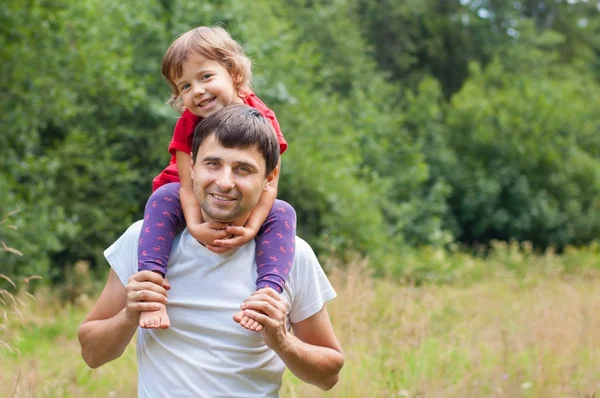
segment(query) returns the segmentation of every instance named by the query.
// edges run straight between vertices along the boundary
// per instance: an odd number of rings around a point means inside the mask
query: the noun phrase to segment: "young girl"
[[[190,155],[195,125],[201,119],[231,104],[244,103],[257,109],[270,120],[277,134],[282,154],[288,147],[274,114],[250,89],[251,64],[240,45],[221,27],[198,27],[179,36],[166,51],[162,64],[162,73],[172,89],[170,104],[186,108],[176,125],[169,149],[172,156],[169,166],[153,180],[153,192],[146,205],[143,225],[138,247],[138,270],[150,270],[167,275],[166,267],[174,236],[186,225],[192,236],[212,251],[219,253],[239,247],[256,237],[257,288],[270,287],[281,293],[292,265],[294,255],[296,213],[288,203],[276,199],[277,189],[277,178],[263,194],[244,227],[236,227],[214,222],[207,223],[202,220],[200,206],[194,197],[190,172]],[[164,305],[159,311],[141,313],[140,326],[146,328],[169,328],[169,319]],[[250,330],[261,331],[263,326],[245,316],[240,324]]]

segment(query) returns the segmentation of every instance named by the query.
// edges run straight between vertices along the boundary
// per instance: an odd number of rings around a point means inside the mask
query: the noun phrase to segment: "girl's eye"
[[[180,87],[180,91],[185,91],[191,87],[189,84],[182,84]]]
[[[206,80],[208,79],[213,75],[208,74],[206,74],[202,76],[202,80]]]

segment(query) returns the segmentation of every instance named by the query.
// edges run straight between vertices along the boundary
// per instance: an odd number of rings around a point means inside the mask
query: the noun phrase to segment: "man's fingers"
[[[164,293],[158,292],[148,289],[144,289],[142,290],[135,290],[131,292],[130,299],[131,301],[148,302],[159,302],[167,305],[168,299],[166,296],[166,292]]]
[[[285,306],[280,304],[276,302],[271,302],[267,300],[253,300],[243,302],[242,309],[247,310],[251,310],[260,311],[272,318],[283,318],[287,315],[287,310]]]
[[[269,287],[265,288],[262,288],[256,291],[256,293],[261,294],[265,294],[269,296],[274,298],[283,300],[283,299],[279,293],[273,289]]]
[[[163,276],[159,273],[147,270],[145,270],[136,273],[129,278],[129,282],[151,282],[158,285],[162,286],[166,288],[170,288],[170,286]]]
[[[268,301],[275,305],[275,303],[281,303],[279,304],[287,308],[287,301],[279,294],[275,290],[271,288],[263,288],[256,291],[244,301],[249,301],[264,300]]]
[[[278,326],[278,322],[265,314],[252,310],[245,310],[244,315],[253,320],[254,320],[268,328],[273,328]]]
[[[160,285],[150,282],[141,282],[130,285],[130,290],[136,294],[140,291],[140,295],[144,292],[154,292],[160,295],[164,296],[168,295],[167,289]],[[139,296],[136,296],[137,299]]]

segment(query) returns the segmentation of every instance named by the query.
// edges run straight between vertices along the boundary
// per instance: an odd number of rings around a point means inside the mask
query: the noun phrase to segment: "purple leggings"
[[[147,270],[155,271],[167,275],[167,264],[175,235],[185,227],[185,222],[179,198],[180,183],[169,183],[158,188],[150,197],[145,207],[144,220],[138,246],[138,271]],[[286,201],[276,200],[266,220],[256,235],[256,256],[258,275],[256,283],[258,288],[270,287],[281,293],[293,263],[295,246],[296,222],[296,212]]]

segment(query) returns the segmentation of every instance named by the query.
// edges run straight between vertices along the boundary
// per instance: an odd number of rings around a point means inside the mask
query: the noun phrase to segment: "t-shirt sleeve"
[[[194,130],[199,118],[194,115],[188,110],[186,109],[182,115],[178,120],[175,127],[172,139],[169,145],[169,152],[174,156],[178,150],[189,154],[192,150],[193,136]]]
[[[291,307],[289,315],[291,323],[298,323],[310,317],[320,311],[326,302],[336,297],[336,293],[323,270],[311,247],[303,240],[297,237],[296,240],[296,254],[292,270],[287,284],[291,292]]]
[[[104,255],[111,267],[115,272],[124,286],[128,284],[129,277],[137,272],[137,253],[138,241],[143,221],[140,220],[130,226],[122,236],[108,248],[104,251]]]

